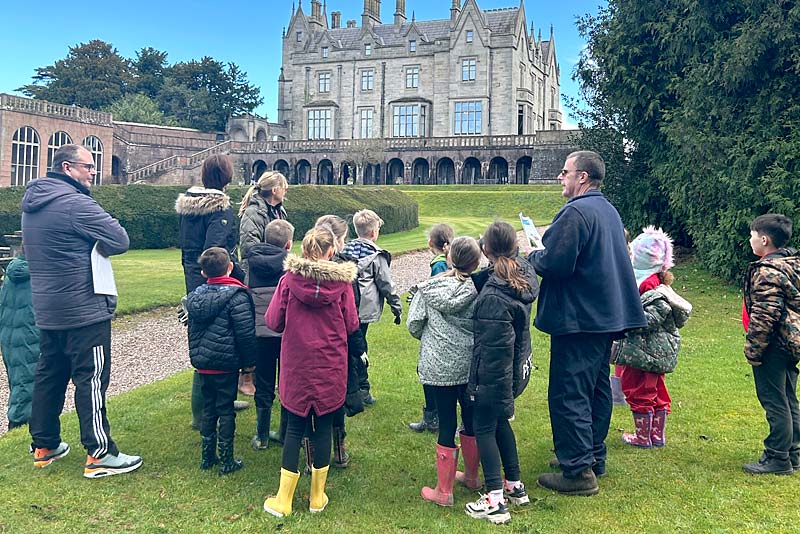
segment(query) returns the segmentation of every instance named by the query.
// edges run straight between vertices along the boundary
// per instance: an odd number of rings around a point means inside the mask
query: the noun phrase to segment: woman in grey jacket
[[[439,432],[436,448],[437,484],[435,488],[425,487],[421,490],[422,498],[442,506],[453,506],[453,487],[455,479],[473,489],[480,487],[478,476],[478,452],[473,430],[472,406],[466,402],[465,393],[472,358],[474,302],[478,294],[470,275],[478,266],[481,254],[477,242],[471,237],[459,237],[452,242],[448,256],[452,268],[444,274],[420,283],[415,289],[407,321],[409,332],[421,341],[418,369],[419,379],[423,385],[432,386],[439,415]],[[457,425],[456,404],[461,404],[461,412],[464,429],[460,434],[460,440],[464,453],[465,473],[457,473],[458,448],[454,439]]]
[[[240,221],[239,238],[239,246],[243,268],[246,272],[248,268],[247,258],[251,246],[265,242],[265,230],[268,223],[276,219],[287,220],[287,214],[282,204],[288,187],[287,181],[283,174],[273,171],[268,171],[263,173],[257,182],[248,189],[241,202],[239,212]]]

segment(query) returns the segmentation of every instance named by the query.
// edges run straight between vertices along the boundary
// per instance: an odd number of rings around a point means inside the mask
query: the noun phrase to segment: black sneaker
[[[471,517],[477,519],[484,519],[494,524],[504,524],[509,522],[511,518],[507,505],[502,502],[495,506],[491,506],[489,502],[489,497],[485,494],[480,497],[477,501],[465,504],[465,513]]]
[[[743,468],[744,472],[754,475],[763,474],[767,474],[788,475],[793,473],[792,465],[789,459],[779,459],[763,453],[761,457],[758,461],[744,465]]]
[[[524,484],[521,482],[510,491],[507,488],[507,487],[504,481],[503,488],[504,498],[512,504],[517,505],[525,505],[530,503],[529,498],[526,492]]]

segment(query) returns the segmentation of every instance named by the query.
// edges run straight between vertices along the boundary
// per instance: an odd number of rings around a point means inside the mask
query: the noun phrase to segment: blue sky
[[[49,65],[66,56],[68,47],[97,38],[112,43],[124,57],[134,57],[137,50],[149,46],[167,52],[170,63],[210,56],[217,60],[236,63],[247,73],[249,81],[260,88],[264,103],[255,112],[276,119],[277,79],[279,74],[282,30],[289,22],[292,0],[277,0],[212,2],[208,0],[139,0],[135,2],[109,2],[105,4],[66,4],[62,1],[42,0],[35,3],[6,1],[3,7],[3,30],[0,34],[0,92],[13,93],[15,89],[30,82],[36,67]],[[578,33],[575,22],[577,16],[596,13],[605,0],[570,0],[555,2],[525,0],[528,28],[532,21],[547,39],[551,23],[554,27],[557,57],[561,66],[561,93],[576,96],[578,88],[570,79],[576,60],[585,43]],[[418,20],[449,18],[450,0],[406,0],[406,16],[410,20],[413,11]],[[327,0],[327,13],[342,11],[342,21],[355,18],[360,26],[364,0]],[[519,0],[477,0],[482,9],[517,7]],[[395,9],[395,0],[382,0],[382,21],[391,23]],[[304,12],[310,13],[310,0],[302,0]],[[562,98],[562,110],[569,115]]]

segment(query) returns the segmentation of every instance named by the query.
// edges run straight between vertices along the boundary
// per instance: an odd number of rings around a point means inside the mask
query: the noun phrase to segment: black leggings
[[[256,355],[255,384],[255,404],[258,409],[270,409],[275,399],[275,394],[276,376],[279,364],[279,358],[281,347],[281,337],[256,337],[256,344],[257,350]]]
[[[445,447],[454,448],[455,444],[454,438],[457,427],[457,420],[456,405],[460,403],[462,421],[464,428],[463,434],[470,436],[474,436],[473,425],[473,407],[465,398],[466,384],[453,386],[428,386],[435,397],[435,405],[438,411],[439,425],[438,444]]]
[[[423,388],[425,403],[425,410],[432,411],[437,411],[436,397],[434,391],[436,387],[431,385],[423,384]]]
[[[501,462],[507,480],[520,481],[520,468],[514,432],[507,418],[496,414],[491,408],[475,407],[474,412],[474,429],[487,491],[502,489]]]
[[[312,410],[307,417],[297,415],[287,410],[287,430],[282,452],[282,467],[288,471],[298,473],[299,450],[302,439],[307,434],[313,446],[313,467],[318,469],[328,466],[330,462],[332,441],[332,423],[335,411],[322,416],[317,416]]]

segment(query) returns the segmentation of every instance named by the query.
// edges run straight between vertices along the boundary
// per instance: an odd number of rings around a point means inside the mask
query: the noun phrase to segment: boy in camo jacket
[[[744,282],[743,325],[747,333],[744,351],[747,362],[752,365],[757,397],[765,411],[770,431],[764,442],[764,452],[758,461],[744,465],[743,470],[750,474],[790,474],[800,467],[800,409],[796,393],[800,352],[800,259],[796,250],[785,247],[792,234],[792,220],[783,215],[767,214],[755,218],[750,226],[750,243],[752,250],[760,259],[750,264]]]

